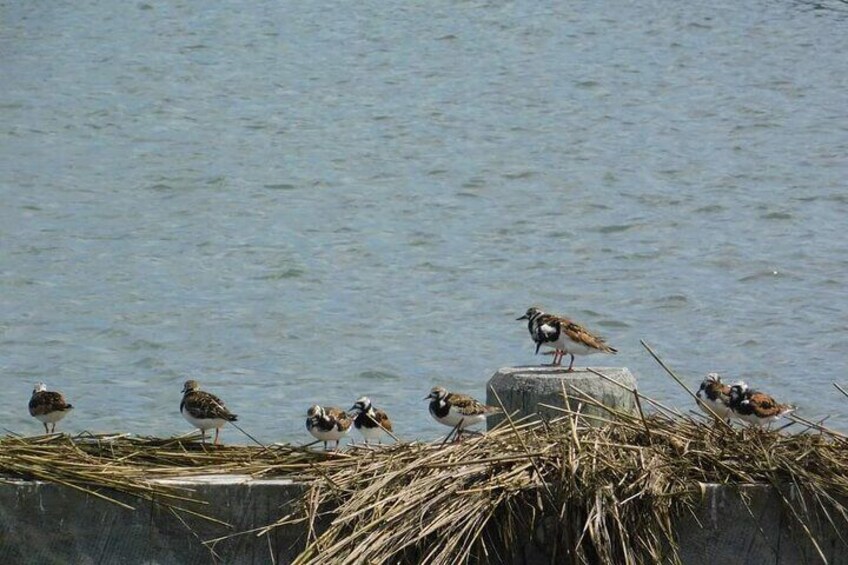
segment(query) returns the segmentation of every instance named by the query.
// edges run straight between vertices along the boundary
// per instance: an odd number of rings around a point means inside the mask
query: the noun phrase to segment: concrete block
[[[508,412],[519,411],[517,417],[536,414],[546,418],[562,417],[563,413],[539,406],[539,403],[562,407],[564,403],[562,391],[564,387],[570,397],[569,405],[572,410],[578,409],[578,390],[591,396],[606,406],[629,412],[637,412],[634,395],[626,390],[584,369],[575,367],[574,372],[566,372],[566,367],[546,366],[527,366],[500,368],[487,383],[487,404],[498,406],[493,388]],[[627,368],[613,367],[600,367],[594,369],[632,389],[636,387],[636,380]],[[605,417],[609,414],[602,409],[584,404],[580,410],[584,413]],[[504,417],[494,416],[488,419],[489,429],[498,424]]]
[[[838,532],[812,499],[802,496],[796,487],[787,485],[779,490],[770,485],[744,485],[738,486],[706,485],[703,499],[692,514],[683,514],[675,522],[682,562],[687,565],[713,565],[717,563],[733,563],[781,565],[810,565],[823,563],[811,540],[782,500],[781,495],[789,501],[810,529],[830,565],[848,565],[848,548],[838,535],[845,535],[845,523],[834,507],[828,508]],[[841,499],[840,504],[848,504],[848,500]]]
[[[129,510],[86,493],[61,485],[38,481],[8,481],[0,487],[0,563],[44,565],[55,564],[163,564],[206,565],[217,562],[231,564],[290,563],[305,544],[304,529],[293,526],[279,528],[268,536],[243,535],[218,543],[214,548],[217,558],[200,542],[226,535],[268,525],[287,513],[304,491],[303,486],[284,479],[255,480],[247,476],[228,475],[211,477],[198,476],[175,480],[151,481],[187,490],[185,494],[205,504],[191,505],[191,509],[227,522],[231,527],[216,524],[185,513],[178,516],[168,508],[109,491],[104,493],[136,508]]]
[[[194,508],[228,523],[231,527],[217,525],[183,513],[179,518],[166,508],[110,492],[105,492],[137,508],[131,511],[66,486],[37,481],[5,480],[0,486],[0,563],[29,564],[202,564],[218,563],[239,564],[290,563],[305,545],[305,527],[298,526],[279,527],[270,536],[258,538],[248,533],[216,544],[216,558],[200,541],[268,525],[289,512],[306,488],[285,479],[255,480],[247,476],[219,475],[152,481],[165,485],[190,489],[196,499],[210,504]],[[781,500],[782,495],[802,514],[816,537],[829,564],[848,565],[848,549],[839,536],[846,525],[833,507],[828,509],[838,531],[817,508],[815,502],[800,495],[798,489],[788,485],[780,490],[770,485],[705,485],[704,496],[691,511],[683,511],[674,521],[682,563],[689,565],[713,565],[720,563],[811,565],[823,562],[803,530]],[[520,547],[500,548],[495,553],[509,558],[505,562],[517,565],[542,563],[550,560],[549,554],[556,516],[550,515],[537,520],[536,531],[528,530],[515,538],[528,540]],[[326,522],[314,525],[320,534]],[[838,499],[841,504],[848,505],[848,500]],[[804,506],[812,511],[803,515]]]

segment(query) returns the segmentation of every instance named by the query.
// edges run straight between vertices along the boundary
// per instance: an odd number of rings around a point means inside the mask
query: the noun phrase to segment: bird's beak
[[[536,346],[535,354],[538,354],[539,351],[541,346],[541,342],[538,342]]]
[[[525,320],[529,319],[527,315],[526,314],[516,319],[516,321]]]
[[[358,407],[355,405],[348,409],[348,412],[358,411]]]
[[[432,398],[431,395],[429,395],[425,397],[424,396],[423,400],[428,400]]]

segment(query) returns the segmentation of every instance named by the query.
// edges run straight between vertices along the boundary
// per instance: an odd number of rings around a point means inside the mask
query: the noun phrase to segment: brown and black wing
[[[446,398],[447,402],[463,415],[470,416],[493,413],[501,411],[498,408],[485,405],[473,398],[467,395],[456,393],[450,393]]]
[[[747,399],[755,415],[762,418],[777,417],[793,410],[789,405],[779,404],[774,398],[767,394],[757,391],[753,391]]]
[[[392,424],[386,412],[379,409],[375,409],[374,414],[374,420],[378,423],[380,427],[390,432],[393,431]]]
[[[568,337],[574,341],[581,343],[591,348],[596,349],[602,352],[613,353],[617,353],[617,350],[606,344],[605,339],[591,332],[579,324],[566,320],[562,320],[562,328]]]
[[[64,397],[61,393],[54,391],[43,391],[33,394],[28,405],[29,412],[32,416],[36,416],[50,414],[59,411],[65,411],[70,410],[74,407],[65,401]]]
[[[346,412],[339,408],[335,407],[325,408],[325,414],[327,418],[334,422],[338,430],[343,432],[348,430],[352,426],[352,421]]]
[[[192,417],[199,419],[221,419],[232,422],[237,420],[237,415],[233,414],[227,409],[222,401],[216,395],[203,391],[194,391],[185,395],[183,401],[183,405]]]

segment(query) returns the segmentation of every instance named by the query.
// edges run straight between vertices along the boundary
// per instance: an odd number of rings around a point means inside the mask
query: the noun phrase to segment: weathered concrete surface
[[[35,481],[10,481],[0,485],[0,563],[28,564],[201,564],[212,563],[243,564],[290,563],[304,546],[304,528],[295,526],[279,527],[269,536],[242,535],[216,544],[216,558],[200,541],[268,525],[289,512],[292,504],[305,490],[288,480],[253,480],[248,477],[227,475],[168,480],[159,483],[193,489],[193,497],[211,503],[200,511],[232,524],[231,528],[183,514],[179,520],[168,509],[107,491],[103,492],[136,507],[131,511],[99,498],[62,485]],[[848,536],[844,521],[830,508],[838,533],[810,499],[803,500],[796,488],[788,487],[779,491],[768,485],[727,486],[705,485],[703,497],[692,513],[683,514],[674,521],[682,562],[688,565],[714,565],[718,563],[744,563],[748,565],[810,565],[823,563],[816,549],[781,498],[781,493],[804,517],[830,565],[848,565],[848,548],[838,535]],[[521,536],[528,542],[522,546],[502,549],[497,553],[512,565],[534,565],[550,561],[551,539],[542,527]],[[848,507],[848,499],[838,501]],[[804,505],[812,512],[803,514]]]
[[[800,565],[824,563],[806,533],[781,498],[781,494],[791,503],[815,537],[829,565],[848,565],[848,548],[811,499],[803,499],[797,488],[787,486],[780,491],[768,485],[748,485],[737,487],[707,484],[702,502],[693,516],[683,516],[675,524],[683,563],[694,565],[714,565],[718,563],[744,563],[748,565]],[[835,524],[842,536],[848,536],[845,522],[834,509],[829,508]],[[810,510],[809,516],[803,513],[804,506]],[[848,500],[842,499],[839,503],[846,505]]]
[[[827,508],[837,528],[832,527],[811,499],[804,500],[810,514],[804,514],[800,495],[795,487],[787,487],[780,491],[769,485],[746,485],[740,486],[704,485],[703,497],[690,514],[678,516],[673,525],[678,540],[679,556],[683,565],[707,565],[730,564],[761,565],[819,565],[825,563],[796,519],[781,499],[781,493],[790,501],[811,531],[830,565],[848,565],[848,547],[839,539],[839,534],[848,535],[846,524],[833,507]],[[531,537],[527,536],[529,544],[514,553],[509,565],[533,565],[554,561],[551,557],[552,545],[555,535],[555,517],[543,518]],[[848,499],[838,501],[843,505],[848,504]]]
[[[155,482],[192,490],[184,494],[208,502],[208,506],[194,505],[190,508],[231,524],[231,529],[184,513],[178,517],[165,507],[108,491],[103,493],[133,506],[136,510],[128,510],[94,496],[65,486],[37,481],[15,481],[0,484],[0,563],[41,565],[56,564],[178,564],[185,565],[219,563],[236,564],[289,563],[304,545],[303,530],[296,527],[281,527],[268,536],[243,535],[221,542],[214,546],[218,559],[200,542],[218,537],[267,525],[289,512],[290,506],[303,492],[303,487],[288,480],[253,480],[246,476],[199,477]]]
[[[500,368],[487,383],[487,404],[498,406],[494,390],[508,412],[519,411],[517,418],[535,413],[546,418],[554,418],[563,416],[562,412],[539,406],[540,403],[563,407],[563,386],[569,396],[569,405],[572,410],[578,409],[578,390],[591,396],[605,405],[619,410],[636,412],[636,405],[634,395],[623,388],[600,377],[582,368],[576,367],[573,372],[566,372],[566,367],[542,366],[525,366]],[[613,367],[599,367],[593,369],[632,389],[636,387],[636,380],[627,368]],[[584,404],[581,409],[582,413],[605,417],[610,415],[603,409]],[[494,416],[488,419],[489,429],[498,424],[504,417]]]
[[[241,536],[216,544],[217,560],[200,541],[267,525],[288,512],[291,504],[303,493],[303,487],[286,480],[253,480],[244,476],[203,476],[158,482],[192,489],[194,497],[211,502],[204,512],[233,525],[232,529],[183,514],[184,524],[167,509],[120,495],[115,497],[135,506],[137,510],[126,510],[94,496],[60,485],[34,481],[12,481],[0,485],[0,563],[7,564],[207,564],[211,563],[244,564],[289,563],[305,545],[301,527],[278,528],[269,537]],[[686,565],[715,565],[719,563],[802,565],[823,563],[815,549],[774,488],[765,484],[737,487],[706,485],[703,498],[692,513],[677,518],[675,526],[680,544],[680,556]],[[526,532],[527,545],[500,551],[514,565],[533,565],[546,562],[551,541],[539,527],[535,532]],[[848,549],[821,514],[807,520],[830,564],[848,565]],[[789,487],[781,492],[801,513],[802,502],[797,490]],[[835,512],[830,512],[844,536],[848,534]],[[806,499],[809,509],[816,506]]]

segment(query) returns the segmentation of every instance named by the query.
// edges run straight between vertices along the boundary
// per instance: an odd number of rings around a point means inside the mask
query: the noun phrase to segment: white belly
[[[218,418],[208,419],[198,419],[189,414],[187,410],[183,409],[181,412],[184,418],[193,426],[204,431],[210,429],[223,427],[227,422],[223,419]]]
[[[763,418],[759,417],[754,414],[742,415],[735,413],[733,415],[740,420],[756,426],[761,427],[765,426],[770,423],[779,420],[783,414]]]
[[[720,401],[716,400],[712,400],[708,398],[699,396],[700,401],[699,406],[704,412],[711,416],[713,416],[708,409],[703,405],[709,406],[715,414],[721,419],[725,419],[731,416],[731,412],[730,408]]]
[[[479,424],[485,421],[486,417],[484,414],[468,416],[469,415],[464,415],[452,406],[445,417],[440,417],[431,411],[431,415],[440,423],[453,428],[459,426],[459,429],[464,429],[470,426]]]
[[[61,420],[66,416],[69,411],[56,411],[46,414],[44,414],[33,416],[38,420],[44,423],[52,424],[57,422]]]
[[[322,430],[316,427],[311,427],[313,428],[309,428],[309,432],[317,439],[323,441],[335,441],[339,440],[344,437],[347,433],[347,431],[341,432],[335,426],[332,430],[326,431]]]
[[[542,346],[564,351],[567,353],[575,355],[587,355],[597,353],[600,351],[599,350],[578,342],[573,341],[566,336],[565,332],[562,333],[556,342],[546,343]]]
[[[366,441],[381,441],[382,437],[384,433],[383,429],[379,427],[374,428],[370,428],[363,426],[358,428],[361,434]]]
[[[756,426],[761,427],[765,425],[769,422],[778,418],[768,418],[762,419],[753,414],[746,415],[742,415],[734,413],[735,417],[740,420]]]

